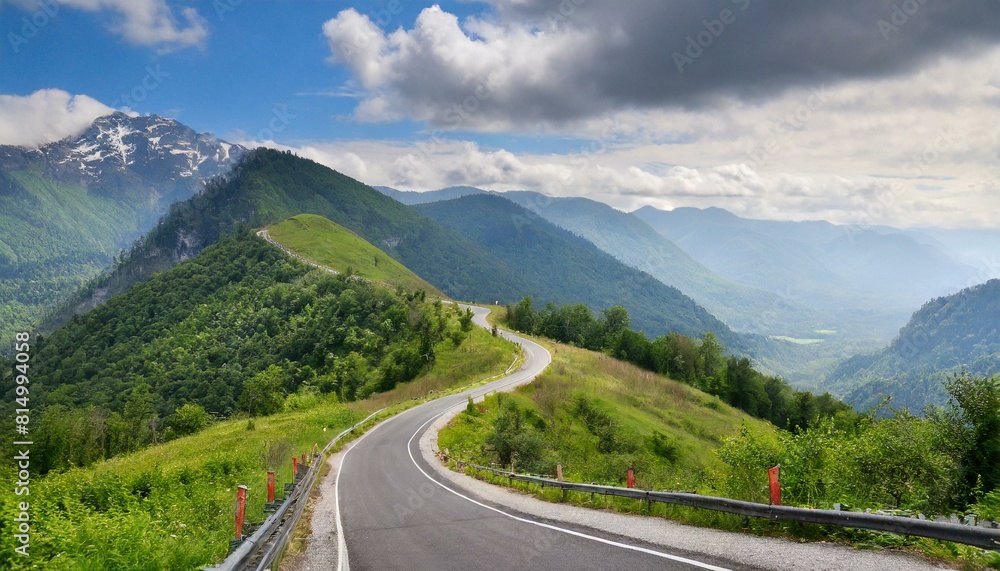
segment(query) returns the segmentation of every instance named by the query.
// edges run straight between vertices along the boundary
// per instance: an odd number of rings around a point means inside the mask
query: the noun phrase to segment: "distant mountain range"
[[[862,409],[878,405],[885,396],[892,396],[891,405],[897,408],[908,407],[918,413],[927,404],[943,404],[947,399],[944,383],[948,376],[965,370],[972,374],[989,376],[1000,373],[1000,280],[992,280],[987,283],[972,287],[950,296],[937,298],[927,303],[916,312],[889,346],[876,353],[857,356],[841,364],[828,379],[827,385],[845,395],[848,402]]]
[[[698,337],[709,331],[714,332],[728,347],[745,352],[753,350],[748,339],[736,334],[727,326],[676,288],[668,286],[649,275],[626,265],[582,238],[547,221],[502,195],[492,194],[472,194],[460,198],[418,205],[416,209],[456,232],[472,240],[515,269],[526,282],[525,294],[533,296],[536,303],[553,302],[557,304],[584,303],[599,311],[621,304],[629,311],[634,328],[653,336],[673,332]]]
[[[246,149],[217,139],[209,134],[200,134],[176,121],[156,116],[132,117],[121,112],[98,118],[84,133],[33,149],[0,145],[0,345],[5,345],[13,331],[34,326],[41,316],[111,264],[115,255],[151,228],[173,203],[187,198],[202,189],[206,180],[229,170]]]
[[[677,208],[669,212],[645,206],[634,213],[713,271],[735,281],[770,291],[787,291],[789,295],[813,306],[840,309],[854,307],[870,310],[903,310],[915,306],[932,297],[955,292],[975,275],[975,268],[954,259],[929,239],[920,241],[904,231],[815,222],[789,222],[743,219],[721,209]]]
[[[553,198],[536,192],[509,191],[501,194],[547,220],[582,237],[623,262],[685,292],[737,330],[797,339],[888,340],[916,307],[931,297],[953,293],[982,273],[964,257],[944,244],[959,242],[955,231],[922,232],[885,227],[867,227],[814,222],[788,222],[745,219],[719,208],[678,208],[668,212],[646,206],[632,213],[621,212],[605,204],[584,198]],[[378,187],[383,192],[406,204],[424,204],[488,191],[470,187],[454,187],[435,191],[417,192]],[[992,235],[1000,244],[1000,232],[985,232],[976,236]]]

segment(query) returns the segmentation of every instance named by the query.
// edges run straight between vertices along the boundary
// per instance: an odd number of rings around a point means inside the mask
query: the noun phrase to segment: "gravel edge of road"
[[[336,520],[337,509],[335,489],[343,456],[356,441],[351,441],[325,460],[331,469],[327,475],[318,482],[319,493],[312,507],[310,526],[311,531],[305,540],[302,551],[283,559],[278,569],[282,571],[330,571],[329,561],[338,561],[339,551],[339,531]]]
[[[464,403],[438,417],[421,436],[419,446],[422,457],[443,478],[457,488],[485,502],[507,508],[516,513],[633,538],[646,543],[687,554],[702,554],[750,568],[778,571],[835,571],[851,569],[876,569],[888,571],[913,571],[955,568],[942,563],[932,562],[907,553],[887,551],[861,551],[846,545],[833,543],[801,543],[792,540],[758,536],[692,526],[661,518],[618,513],[549,502],[499,486],[493,485],[449,469],[436,457],[438,432],[464,409]]]

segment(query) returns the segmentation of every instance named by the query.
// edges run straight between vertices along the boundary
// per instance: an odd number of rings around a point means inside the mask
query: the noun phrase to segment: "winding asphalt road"
[[[524,347],[525,361],[520,369],[506,377],[473,390],[432,401],[398,415],[369,431],[344,453],[336,488],[341,543],[338,564],[340,571],[387,570],[552,569],[628,569],[678,569],[738,569],[734,564],[697,555],[663,552],[663,548],[623,538],[602,531],[556,522],[542,521],[484,501],[440,478],[421,456],[417,443],[432,421],[453,408],[465,405],[470,394],[475,398],[531,381],[552,361],[548,351],[527,339],[503,332],[504,337]],[[486,328],[487,309],[473,307],[476,323]]]

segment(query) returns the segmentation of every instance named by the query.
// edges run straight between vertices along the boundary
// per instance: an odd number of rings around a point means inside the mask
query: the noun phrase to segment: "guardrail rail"
[[[246,570],[265,571],[273,568],[272,566],[280,560],[305,509],[309,494],[317,480],[326,455],[337,442],[385,410],[383,408],[343,431],[330,441],[323,450],[313,455],[313,461],[303,477],[295,482],[294,487],[286,496],[275,512],[266,518],[264,522],[217,566],[207,568],[219,571],[242,571]]]
[[[683,492],[661,492],[592,484],[568,482],[537,476],[518,474],[503,470],[469,463],[462,463],[476,470],[489,472],[513,481],[520,481],[570,491],[628,498],[644,501],[686,506],[778,521],[789,521],[886,532],[923,537],[969,545],[1000,552],[1000,529],[941,522],[924,519],[856,512],[804,508],[763,504]]]

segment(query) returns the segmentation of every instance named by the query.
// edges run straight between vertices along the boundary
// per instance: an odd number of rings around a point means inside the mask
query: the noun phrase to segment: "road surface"
[[[631,541],[606,532],[554,522],[541,522],[477,498],[439,477],[423,458],[418,447],[420,436],[437,417],[456,406],[464,406],[470,393],[475,397],[529,382],[552,361],[546,349],[517,335],[503,334],[524,348],[525,360],[522,368],[503,379],[467,392],[435,400],[398,415],[368,432],[343,454],[335,493],[347,552],[341,547],[336,568],[358,571],[402,569],[414,570],[525,569],[630,569],[736,569],[732,564],[686,553],[668,553],[655,546]],[[485,326],[486,309],[474,308],[478,325]]]

